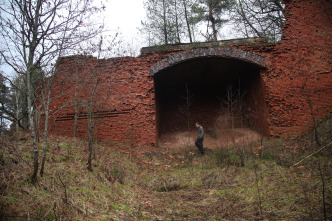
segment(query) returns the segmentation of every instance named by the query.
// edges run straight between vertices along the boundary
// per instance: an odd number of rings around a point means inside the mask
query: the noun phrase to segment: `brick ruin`
[[[142,48],[141,53],[138,57],[126,57],[106,59],[99,59],[87,56],[72,56],[59,58],[57,65],[58,73],[53,85],[51,110],[55,111],[51,119],[50,131],[57,135],[74,136],[75,106],[78,111],[77,137],[87,138],[87,105],[94,91],[94,115],[97,139],[157,145],[159,135],[171,131],[186,130],[188,123],[193,127],[195,121],[201,122],[205,128],[211,129],[223,123],[230,104],[239,101],[233,97],[239,92],[243,111],[238,112],[233,124],[252,128],[267,136],[278,137],[290,137],[299,135],[313,127],[311,105],[316,118],[324,118],[331,112],[332,102],[331,52],[332,46],[332,1],[324,0],[284,0],[286,21],[284,25],[282,40],[275,44],[269,44],[257,38],[222,41],[211,43],[170,45],[166,47],[152,47]],[[190,110],[188,111],[187,98],[190,98]]]

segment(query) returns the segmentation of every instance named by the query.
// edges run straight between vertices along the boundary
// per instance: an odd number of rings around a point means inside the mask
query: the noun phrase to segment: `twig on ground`
[[[323,206],[324,220],[327,221],[326,207],[325,198],[325,184],[324,177],[322,173],[321,166],[321,161],[319,161],[319,168],[320,174],[322,181],[322,192],[323,202]]]
[[[292,167],[297,165],[304,161],[306,159],[310,157],[319,152],[325,148],[331,145],[332,143],[331,141],[330,143],[324,146],[315,152],[311,154],[304,158],[300,161],[291,166]]]
[[[258,166],[256,163],[255,168],[255,172],[256,182],[258,195],[259,201],[260,215],[262,219],[263,212],[262,214],[262,205],[260,193],[259,186],[258,178],[257,173],[257,166]]]
[[[62,180],[60,175],[59,174],[59,179],[64,188],[64,196],[63,200],[66,205],[68,202],[67,192],[66,187]]]

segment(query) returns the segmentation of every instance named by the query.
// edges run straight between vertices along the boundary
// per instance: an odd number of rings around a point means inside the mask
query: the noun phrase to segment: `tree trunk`
[[[15,93],[15,116],[17,120],[17,122],[15,124],[16,133],[20,132],[19,131],[19,122],[18,122],[20,118],[20,106],[19,97],[19,93],[17,90]]]
[[[49,112],[49,107],[50,101],[51,89],[49,88],[46,105],[45,108],[45,118],[44,135],[44,143],[42,159],[40,172],[40,176],[42,177],[44,172],[44,168],[46,159],[47,146],[48,134],[48,130]]]
[[[177,1],[178,0],[174,0],[175,10],[176,15],[175,13],[176,27],[176,31],[177,43],[181,43],[180,34],[179,27],[178,16]]]
[[[166,45],[168,44],[168,40],[167,27],[167,16],[166,5],[165,0],[163,0],[163,26],[164,36],[164,40]]]
[[[74,137],[77,137],[77,130],[78,118],[78,114],[77,105],[75,102],[75,106],[74,121]]]
[[[89,153],[88,158],[88,170],[91,171],[92,171],[92,161],[93,143],[93,139],[92,116],[92,102],[94,101],[90,101],[90,104],[88,104],[88,136],[88,149]]]
[[[191,43],[193,42],[191,34],[191,30],[188,17],[187,7],[186,0],[183,0],[183,4],[184,8],[185,18],[188,31],[189,39],[190,39],[190,43]]]
[[[188,85],[186,82],[186,105],[187,121],[187,129],[189,133],[190,129],[190,125],[191,119],[190,111],[191,101],[191,97],[189,91]]]
[[[306,99],[308,103],[311,113],[314,126],[314,137],[316,142],[320,147],[321,145],[321,143],[320,143],[317,129],[317,125],[315,117],[314,109],[313,108],[312,101],[310,97],[309,90],[307,87],[306,82],[306,78],[304,81],[304,86],[303,86],[305,91],[304,93],[306,97]]]
[[[216,41],[217,41],[217,32],[216,27],[215,20],[213,16],[212,6],[211,8],[209,5],[209,19],[211,22],[213,34],[213,40]]]
[[[93,153],[94,135],[94,130],[93,115],[94,97],[98,84],[98,80],[94,74],[93,76],[93,81],[92,79],[93,84],[93,88],[91,90],[91,96],[89,101],[88,102],[87,109],[88,127],[88,149],[89,153],[88,160],[88,170],[91,171],[92,171],[92,159]]]
[[[79,112],[78,114],[78,108],[77,93],[77,81],[75,87],[74,107],[74,137],[78,136],[77,135],[77,130],[78,116]]]
[[[37,145],[37,143],[35,131],[35,127],[33,114],[34,102],[33,103],[34,97],[34,91],[33,86],[31,81],[31,77],[32,73],[31,70],[32,69],[28,70],[27,76],[28,96],[28,111],[29,121],[31,133],[32,140],[33,146],[33,173],[31,179],[32,183],[35,184],[37,180],[38,169],[39,165],[38,161],[39,153]]]
[[[37,107],[35,111],[35,126],[36,136],[36,140],[39,144],[40,140],[40,116],[41,118],[40,109],[42,107]]]
[[[22,124],[26,130],[28,130],[30,126],[29,125],[29,115],[28,102],[28,98],[27,94],[29,93],[26,88],[24,88],[24,92],[22,94]]]

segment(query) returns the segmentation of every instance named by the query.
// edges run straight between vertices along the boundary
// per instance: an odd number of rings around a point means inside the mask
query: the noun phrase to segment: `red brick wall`
[[[234,44],[227,47],[261,55],[265,60],[265,70],[261,72],[261,78],[255,83],[262,88],[253,92],[260,93],[264,99],[259,101],[258,108],[261,118],[256,116],[263,126],[262,130],[272,136],[288,137],[298,135],[309,129],[312,125],[312,118],[308,100],[312,103],[315,115],[320,118],[331,112],[332,102],[331,85],[332,87],[331,69],[332,27],[331,23],[332,2],[324,0],[287,0],[286,5],[286,21],[283,31],[283,39],[275,45],[271,44]],[[149,68],[163,59],[182,51],[176,51],[144,53],[136,58],[124,57],[101,60],[91,57],[74,56],[59,59],[58,66],[59,72],[54,84],[53,93],[52,111],[59,108],[52,117],[51,132],[62,135],[73,136],[74,91],[77,83],[79,101],[83,107],[91,95],[93,85],[91,73],[95,73],[99,80],[95,98],[95,105],[97,128],[96,135],[98,139],[140,143],[156,145],[158,130],[162,122],[158,121],[161,110],[157,110],[154,81]],[[78,126],[78,137],[87,137],[86,108],[82,108]]]
[[[91,92],[96,83],[91,83],[94,81],[90,74],[95,73],[99,80],[94,98],[94,108],[97,125],[97,139],[102,139],[127,142],[135,141],[143,143],[152,144],[156,144],[156,130],[153,80],[146,67],[147,63],[139,58],[121,58],[105,60],[100,60],[90,57],[78,57],[74,56],[60,59],[58,63],[58,76],[54,84],[53,96],[60,95],[51,103],[51,108],[65,107],[56,112],[53,118],[54,123],[50,126],[52,132],[60,135],[73,136],[73,132],[74,122],[73,118],[74,110],[75,86],[77,81],[79,101],[83,107],[81,111],[77,132],[79,137],[87,137],[87,127],[86,108],[87,100],[91,98]],[[78,80],[75,78],[78,73]]]
[[[283,36],[282,41],[278,43],[273,51],[267,55],[268,71],[263,77],[266,85],[266,97],[269,113],[269,125],[271,136],[277,136],[288,137],[298,135],[309,129],[312,125],[312,117],[307,98],[309,96],[314,110],[314,114],[318,117],[324,117],[331,112],[332,102],[332,93],[331,89],[332,85],[331,70],[332,26],[331,22],[332,14],[332,1],[296,0],[286,1],[286,9],[285,7],[286,21],[283,31]]]

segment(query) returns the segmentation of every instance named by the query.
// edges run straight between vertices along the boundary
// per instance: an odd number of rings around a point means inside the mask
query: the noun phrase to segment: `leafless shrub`
[[[125,183],[126,173],[124,169],[119,167],[120,166],[113,165],[110,167],[106,166],[103,166],[101,170],[104,172],[104,175],[108,181],[112,183],[119,182],[120,184],[124,184]]]
[[[176,177],[170,175],[166,175],[168,176],[162,177],[162,176],[155,179],[149,184],[149,188],[154,191],[161,192],[166,192],[175,191],[180,189],[183,188],[183,187],[180,182]]]
[[[219,171],[212,171],[206,174],[202,177],[202,182],[204,186],[204,187],[209,188],[213,188],[222,186],[225,182],[226,181],[225,178],[226,177],[223,172]]]

